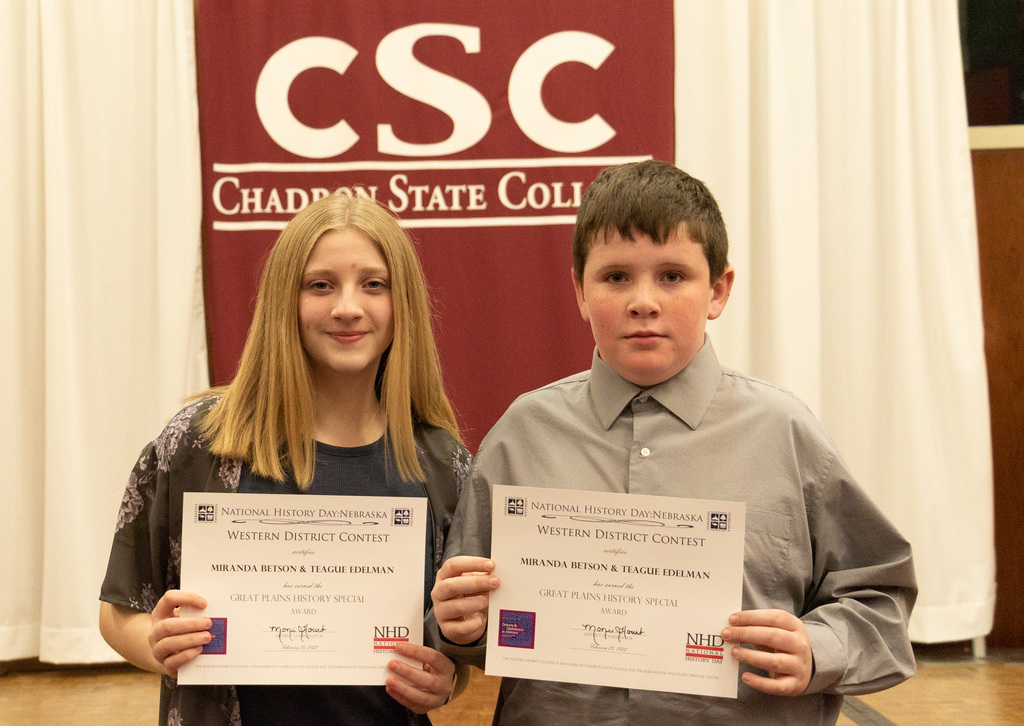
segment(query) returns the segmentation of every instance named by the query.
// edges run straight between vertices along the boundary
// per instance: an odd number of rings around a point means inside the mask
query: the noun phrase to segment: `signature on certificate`
[[[625,626],[608,626],[596,625],[584,623],[581,627],[592,636],[594,644],[597,645],[599,640],[608,640],[613,639],[619,642],[632,639],[636,636],[641,636],[645,634],[642,626],[637,627]]]
[[[296,626],[277,626],[273,625],[269,626],[270,631],[277,635],[280,643],[290,642],[297,640],[301,642],[309,639],[319,634],[325,633],[327,629],[325,625],[312,625],[305,624]]]

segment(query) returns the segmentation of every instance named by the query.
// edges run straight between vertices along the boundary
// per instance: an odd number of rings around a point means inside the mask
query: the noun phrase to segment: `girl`
[[[211,391],[184,408],[143,452],[127,484],[101,596],[100,629],[106,641],[132,664],[161,674],[161,723],[177,726],[261,723],[406,724],[430,723],[423,713],[444,703],[451,694],[455,667],[444,655],[426,646],[399,643],[397,652],[422,664],[421,669],[393,659],[386,686],[177,686],[176,671],[196,657],[210,638],[208,617],[178,617],[178,606],[206,607],[200,594],[179,591],[182,503],[184,491],[425,496],[430,504],[424,593],[430,591],[469,460],[441,379],[423,273],[411,242],[392,215],[374,201],[335,194],[310,204],[288,223],[270,253],[261,280],[255,313],[235,379],[229,386]],[[432,614],[428,614],[424,637],[437,636]]]

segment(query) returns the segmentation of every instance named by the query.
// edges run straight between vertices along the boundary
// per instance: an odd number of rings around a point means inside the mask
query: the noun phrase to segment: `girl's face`
[[[344,229],[327,232],[315,243],[303,271],[298,304],[300,340],[311,363],[314,381],[319,385],[365,379],[372,387],[382,354],[392,342],[394,327],[390,274],[383,254],[371,239],[358,230]]]

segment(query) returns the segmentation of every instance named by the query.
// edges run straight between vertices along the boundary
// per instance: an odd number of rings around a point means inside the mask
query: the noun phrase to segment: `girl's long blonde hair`
[[[222,396],[204,420],[203,429],[213,454],[248,461],[254,474],[282,481],[290,472],[302,490],[310,487],[314,466],[314,391],[309,362],[300,341],[298,321],[298,301],[303,271],[315,242],[329,230],[356,229],[374,241],[385,257],[390,272],[394,323],[394,340],[381,359],[377,375],[378,393],[386,424],[386,441],[393,452],[401,477],[423,479],[413,436],[414,419],[446,429],[458,440],[460,435],[453,410],[443,386],[440,363],[431,325],[431,311],[424,275],[412,242],[395,217],[375,201],[336,193],[309,204],[288,223],[269,253],[260,284],[254,316],[234,380],[228,386],[212,391]]]

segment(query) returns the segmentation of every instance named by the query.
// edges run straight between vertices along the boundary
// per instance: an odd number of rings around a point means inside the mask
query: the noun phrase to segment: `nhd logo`
[[[719,634],[688,633],[685,651],[685,660],[692,661],[711,662],[718,663],[724,661],[724,641]]]
[[[374,626],[373,649],[375,653],[394,653],[396,644],[400,642],[409,642],[410,629],[405,626]]]

